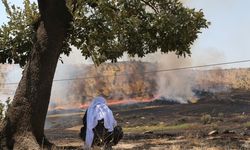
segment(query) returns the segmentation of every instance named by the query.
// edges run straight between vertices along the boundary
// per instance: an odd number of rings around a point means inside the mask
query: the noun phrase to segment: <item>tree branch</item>
[[[148,6],[153,9],[155,13],[159,13],[158,9],[152,4],[149,2],[151,1],[141,0],[143,2]]]

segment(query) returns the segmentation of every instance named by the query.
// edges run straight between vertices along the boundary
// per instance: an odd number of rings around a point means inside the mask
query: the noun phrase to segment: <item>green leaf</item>
[[[69,55],[71,51],[71,47],[77,47],[85,58],[91,58],[98,65],[103,62],[108,61],[115,62],[126,53],[132,57],[136,56],[143,57],[149,53],[153,53],[159,50],[164,53],[174,52],[179,56],[191,55],[190,47],[197,38],[202,29],[207,28],[210,23],[206,20],[202,11],[184,7],[178,0],[89,0],[79,0],[75,1],[67,1],[67,5],[72,13],[74,18],[71,29],[69,30],[68,35],[65,39],[61,53]],[[2,0],[9,18],[8,22],[0,27],[0,63],[19,63],[22,67],[26,62],[32,48],[35,32],[32,26],[39,17],[38,8],[36,4],[32,3],[28,0],[24,0],[24,10],[14,5],[10,6],[6,0]]]

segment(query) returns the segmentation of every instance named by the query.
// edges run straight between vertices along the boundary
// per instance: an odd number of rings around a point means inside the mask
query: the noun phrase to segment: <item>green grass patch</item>
[[[197,125],[189,123],[183,123],[185,124],[171,125],[167,125],[161,124],[157,125],[145,126],[129,127],[127,127],[123,128],[124,132],[137,132],[135,133],[150,131],[154,131],[152,132],[159,131],[172,130],[176,130],[187,129],[192,128],[196,126],[197,126]]]

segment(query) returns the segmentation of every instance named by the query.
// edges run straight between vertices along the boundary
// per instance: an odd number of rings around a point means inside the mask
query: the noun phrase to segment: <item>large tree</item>
[[[72,47],[75,47],[81,51],[82,55],[93,60],[97,65],[106,61],[116,62],[117,58],[122,57],[125,52],[131,57],[135,56],[142,57],[149,53],[160,51],[164,53],[174,52],[179,56],[191,55],[190,47],[202,29],[207,27],[209,23],[205,20],[202,10],[198,11],[184,7],[178,0],[66,0],[38,0],[37,3],[32,3],[28,0],[24,0],[24,7],[23,9],[14,5],[10,6],[6,0],[1,0],[5,6],[8,17],[8,22],[2,25],[0,29],[0,63],[15,63],[19,64],[24,68],[22,77],[17,89],[13,100],[0,127],[0,149],[40,149],[41,145],[47,145],[49,144],[44,135],[44,125],[51,92],[51,88],[56,67],[61,54],[69,55]]]

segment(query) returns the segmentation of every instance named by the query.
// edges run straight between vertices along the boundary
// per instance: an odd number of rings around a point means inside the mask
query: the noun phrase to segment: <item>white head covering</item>
[[[115,120],[112,112],[108,107],[106,104],[106,100],[102,97],[101,96],[94,98],[92,102],[87,111],[87,126],[86,139],[85,144],[86,148],[91,148],[91,147],[93,140],[94,137],[93,128],[95,128],[98,122],[98,120],[104,119],[104,127],[110,132],[112,132],[117,124],[116,120]]]

